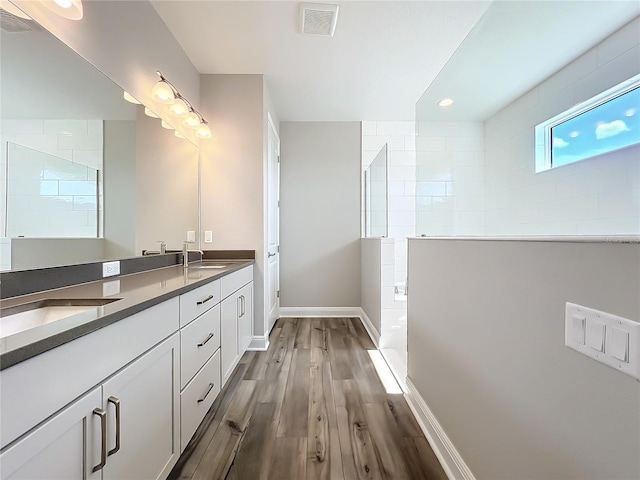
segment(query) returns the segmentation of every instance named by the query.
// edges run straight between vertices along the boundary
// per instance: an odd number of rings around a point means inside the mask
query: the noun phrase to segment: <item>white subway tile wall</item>
[[[432,236],[457,234],[461,232],[468,235],[483,235],[484,217],[484,130],[481,122],[418,122],[416,169],[416,234]]]
[[[387,144],[389,158],[388,179],[389,213],[388,236],[395,239],[395,267],[394,272],[395,284],[404,284],[407,276],[407,237],[415,235],[416,151],[415,121],[363,121],[362,126],[362,158],[364,170],[372,162],[382,146]],[[384,308],[398,308],[398,306],[388,305]]]
[[[38,119],[25,120],[15,119],[3,119],[1,126],[2,150],[0,164],[0,197],[9,199],[0,211],[0,224],[7,227],[2,236],[43,236],[96,237],[102,199],[103,120],[94,120]],[[7,151],[9,151],[9,187],[5,175],[7,169]],[[4,262],[6,255],[3,250],[2,265],[9,268]]]
[[[535,125],[631,77],[640,73],[640,18],[631,22],[485,122],[486,151],[485,156],[485,235],[573,235],[640,234],[640,145],[540,173],[534,173],[535,148],[533,134]]]

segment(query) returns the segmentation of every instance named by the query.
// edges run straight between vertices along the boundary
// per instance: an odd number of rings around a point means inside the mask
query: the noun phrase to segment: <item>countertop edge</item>
[[[255,260],[246,260],[230,266],[222,272],[212,272],[210,276],[159,295],[147,299],[112,313],[103,315],[96,319],[50,336],[21,347],[0,354],[0,371],[11,367],[22,362],[110,325],[163,302],[171,299],[228,275],[248,266],[255,264]]]

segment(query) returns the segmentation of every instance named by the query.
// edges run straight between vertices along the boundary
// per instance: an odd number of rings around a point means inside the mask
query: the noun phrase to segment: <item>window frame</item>
[[[553,146],[552,129],[561,124],[599,107],[604,104],[635,89],[640,87],[640,74],[618,84],[611,88],[582,102],[535,126],[535,174],[580,162],[603,154],[601,153],[561,165],[554,166],[552,163],[552,150]]]

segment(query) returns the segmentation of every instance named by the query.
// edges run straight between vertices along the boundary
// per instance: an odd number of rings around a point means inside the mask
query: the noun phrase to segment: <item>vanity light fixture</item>
[[[182,139],[183,139],[187,138],[179,132],[180,131],[175,130],[174,133],[175,137]]]
[[[72,20],[79,20],[83,18],[83,9],[82,0],[40,0],[43,6],[57,14],[65,18]]]
[[[163,120],[161,122],[161,126],[166,129],[171,130],[175,129],[174,128],[174,127],[170,125],[170,124]]]
[[[160,117],[146,107],[144,109],[144,113],[148,116],[152,118],[160,118]]]
[[[124,91],[123,96],[125,100],[133,104],[142,104],[136,98],[131,95],[126,91]]]
[[[184,96],[182,96],[175,86],[164,77],[160,71],[155,71],[159,77],[159,81],[152,87],[152,98],[162,104],[169,105],[169,113],[175,117],[180,118],[183,124],[195,130],[196,137],[204,139],[211,138],[211,130],[207,122],[203,117]],[[177,129],[174,135],[178,136]],[[163,125],[166,129],[165,121]]]
[[[448,98],[444,98],[438,102],[438,106],[442,107],[446,107],[451,105],[455,102],[452,99]]]

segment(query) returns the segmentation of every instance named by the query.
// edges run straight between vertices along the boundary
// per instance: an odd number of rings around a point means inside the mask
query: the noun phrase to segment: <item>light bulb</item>
[[[72,20],[79,20],[83,18],[83,9],[82,0],[39,0],[46,8],[63,17]]]
[[[142,103],[137,100],[137,99],[128,93],[129,92],[124,91],[123,96],[125,100],[131,103],[140,105]]]
[[[200,119],[197,114],[192,111],[191,111],[184,117],[183,122],[183,124],[192,128],[193,128],[197,127],[200,123]]]
[[[189,113],[189,108],[184,100],[180,98],[177,98],[174,103],[170,105],[169,110],[171,114],[179,118],[185,117]]]
[[[438,102],[438,106],[442,107],[446,107],[451,105],[455,102],[452,99],[448,98],[444,98]]]
[[[160,117],[146,107],[145,106],[144,112],[146,115],[152,118],[160,118]]]
[[[208,139],[212,136],[210,127],[205,123],[201,123],[197,128],[195,133],[198,138]]]
[[[175,95],[173,89],[165,81],[161,80],[156,83],[152,89],[152,98],[160,103],[165,104],[170,104],[174,103],[175,99]]]
[[[174,129],[170,124],[163,120],[161,122],[161,126],[166,129],[172,130]]]

